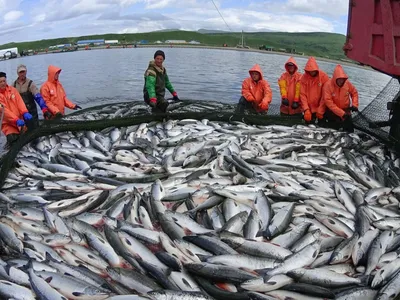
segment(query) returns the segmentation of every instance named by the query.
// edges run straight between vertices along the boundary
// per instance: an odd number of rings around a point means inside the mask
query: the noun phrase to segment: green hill
[[[33,50],[45,49],[54,45],[70,43],[74,43],[79,40],[92,39],[104,39],[109,40],[116,39],[121,42],[132,43],[145,40],[152,44],[156,41],[175,40],[184,40],[189,41],[194,40],[199,41],[202,45],[215,46],[221,46],[226,43],[229,47],[234,47],[241,42],[241,33],[220,32],[212,33],[203,33],[196,31],[185,31],[177,30],[175,31],[159,31],[146,33],[126,34],[106,34],[63,38],[7,44],[1,45],[0,49],[18,47],[19,51],[32,49]],[[250,47],[258,49],[262,45],[266,45],[275,49],[295,49],[297,53],[302,53],[309,55],[334,59],[345,59],[342,49],[345,41],[345,36],[340,34],[315,32],[311,33],[264,32],[253,32],[251,33],[244,33],[245,44]]]

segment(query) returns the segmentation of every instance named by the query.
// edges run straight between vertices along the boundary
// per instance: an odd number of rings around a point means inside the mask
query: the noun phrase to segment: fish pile
[[[311,126],[252,126],[239,122],[228,123],[186,119],[147,123],[121,128],[112,127],[99,131],[66,132],[39,138],[22,149],[0,192],[0,295],[2,299],[279,299],[394,299],[400,292],[400,159],[378,141],[363,133],[347,133]]]

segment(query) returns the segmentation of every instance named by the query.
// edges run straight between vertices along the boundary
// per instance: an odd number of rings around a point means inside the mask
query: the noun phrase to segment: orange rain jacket
[[[301,88],[300,97],[303,111],[310,110],[312,114],[319,112],[319,107],[321,102],[322,94],[322,89],[324,85],[330,79],[326,73],[319,69],[318,65],[314,57],[310,57],[306,64],[304,71],[318,71],[318,74],[315,78],[306,73],[303,74],[300,82],[301,84]]]
[[[324,114],[326,107],[332,111],[336,116],[343,117],[345,114],[345,110],[347,110],[351,107],[350,100],[350,96],[352,101],[352,106],[357,107],[357,109],[359,104],[358,99],[358,91],[348,79],[347,75],[344,71],[341,65],[337,65],[334,70],[333,77],[323,88],[323,104],[320,112]],[[340,78],[345,78],[346,80],[343,86],[339,88],[335,80]]]
[[[260,80],[257,82],[253,81],[251,77],[245,79],[242,84],[242,95],[248,102],[252,102],[255,110],[259,111],[268,110],[268,107],[272,100],[272,92],[268,82],[263,78],[263,74],[260,66],[256,63],[248,72],[258,72],[260,75]],[[264,107],[264,110],[262,106],[266,107],[266,110]]]
[[[301,102],[299,108],[293,110],[291,106],[294,101],[299,102],[300,100],[300,81],[302,74],[298,72],[298,66],[294,58],[291,56],[285,64],[286,71],[281,76],[278,81],[279,86],[282,99],[287,98],[289,101],[289,106],[280,105],[280,112],[284,114],[297,114],[302,113]],[[293,75],[288,72],[287,65],[289,63],[293,63],[295,66],[295,71]]]
[[[15,122],[19,119],[23,120],[23,114],[28,112],[24,102],[19,93],[18,90],[11,86],[7,86],[5,90],[0,91],[0,102],[3,106],[4,111],[4,115],[2,123],[2,130],[5,135],[14,134],[18,134],[21,132]]]
[[[42,96],[45,101],[48,108],[53,115],[60,112],[64,115],[65,113],[65,106],[71,109],[75,108],[76,105],[69,100],[66,96],[65,90],[59,80],[55,80],[55,74],[61,71],[60,68],[50,65],[48,68],[48,79],[41,87],[40,92]]]

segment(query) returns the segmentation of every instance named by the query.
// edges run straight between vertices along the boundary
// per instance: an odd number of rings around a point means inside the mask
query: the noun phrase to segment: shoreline
[[[241,51],[257,53],[271,54],[275,54],[285,56],[291,56],[301,58],[308,58],[309,56],[305,55],[289,53],[274,51],[269,51],[252,48],[223,47],[219,46],[197,45],[190,45],[178,44],[174,45],[160,44],[149,44],[147,45],[137,45],[136,49],[137,48],[163,48],[161,49],[170,48],[194,48],[207,49],[220,50]],[[34,55],[28,55],[31,56],[47,54],[66,53],[78,51],[101,50],[108,49],[107,50],[118,49],[132,49],[136,48],[132,45],[128,44],[125,48],[121,45],[115,46],[111,46],[107,48],[107,46],[97,46],[91,47],[87,50],[84,48],[78,48],[77,50],[69,51],[52,51],[44,52],[46,51],[39,52]],[[314,57],[318,60],[333,63],[344,65],[351,66],[359,68],[366,70],[377,71],[372,68],[368,66],[364,65],[360,65],[355,62],[319,57]]]

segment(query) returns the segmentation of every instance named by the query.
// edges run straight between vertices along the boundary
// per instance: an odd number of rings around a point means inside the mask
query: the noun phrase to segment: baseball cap
[[[27,69],[25,65],[21,64],[17,67],[17,73],[21,72],[22,71],[27,71]]]

